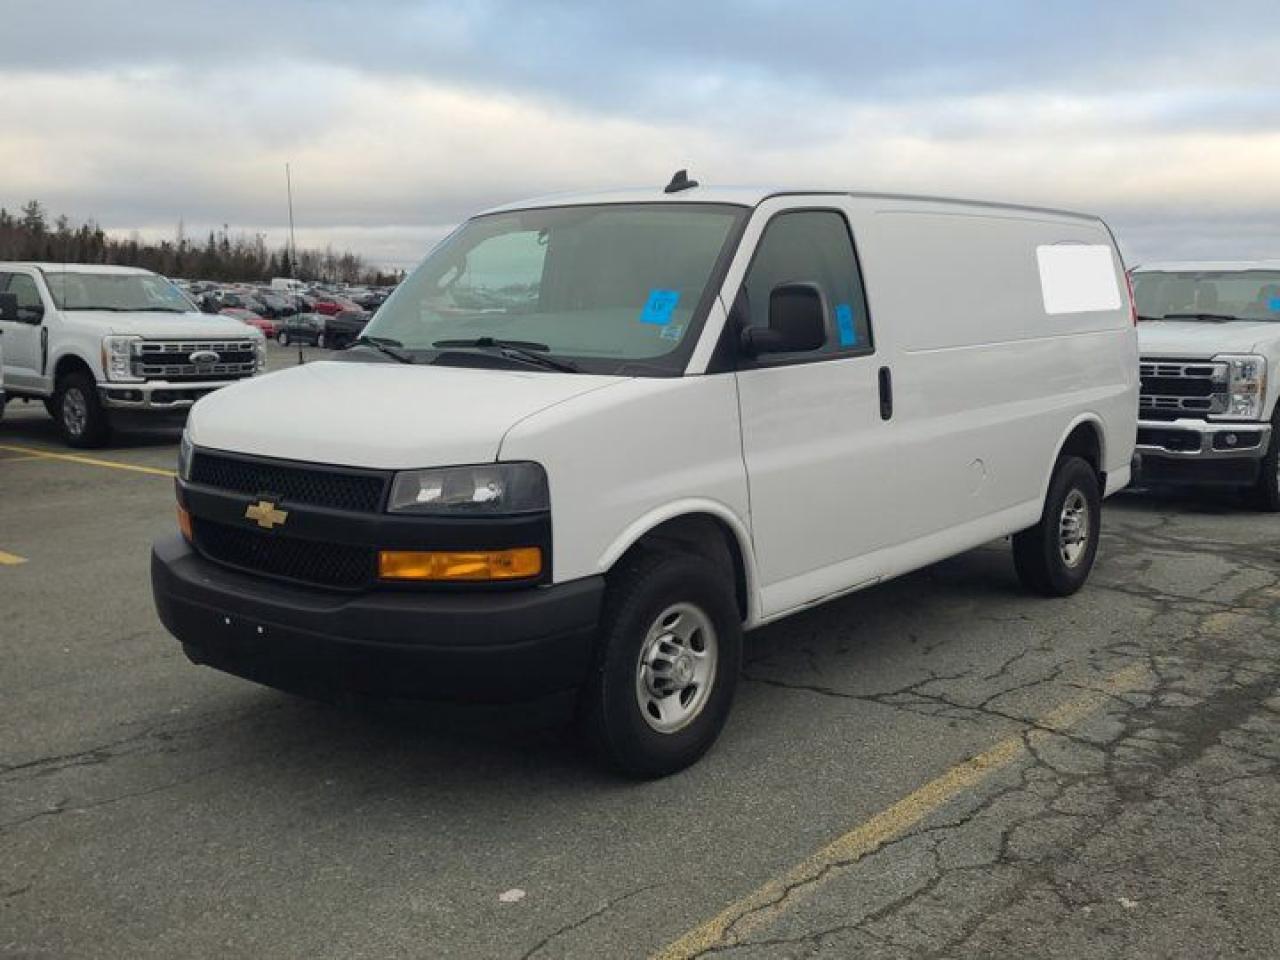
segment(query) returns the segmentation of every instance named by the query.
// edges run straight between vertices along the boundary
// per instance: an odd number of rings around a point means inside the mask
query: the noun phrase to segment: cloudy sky
[[[1280,256],[1280,3],[1275,0],[967,0],[768,0],[653,2],[346,0],[220,0],[199,4],[168,0],[5,0],[0,68],[0,204],[12,209],[33,196],[76,220],[92,217],[116,232],[171,235],[180,217],[192,233],[222,224],[281,243],[287,230],[283,164],[292,163],[299,244],[348,247],[383,265],[410,266],[436,237],[474,210],[511,199],[569,189],[662,183],[680,166],[705,183],[829,187],[947,194],[1065,206],[1101,213],[1112,222],[1130,258]]]

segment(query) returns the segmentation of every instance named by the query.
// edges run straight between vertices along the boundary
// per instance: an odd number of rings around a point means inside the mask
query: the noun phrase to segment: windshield
[[[194,312],[196,308],[173,283],[163,277],[152,274],[109,274],[66,272],[49,272],[44,276],[56,306],[63,310],[149,311],[162,312]]]
[[[1237,318],[1243,320],[1280,322],[1280,271],[1260,271],[1196,271],[1178,272],[1136,271],[1133,275],[1135,303],[1140,317],[1147,320],[1160,319],[1169,315],[1208,314],[1220,318]]]
[[[443,243],[388,298],[364,332],[367,337],[394,341],[410,352],[456,350],[475,340],[514,341],[554,357],[571,358],[578,369],[590,372],[671,375],[682,373],[713,291],[709,282],[723,266],[731,242],[748,211],[740,206],[680,204],[625,204],[538,209],[485,216],[469,221]]]

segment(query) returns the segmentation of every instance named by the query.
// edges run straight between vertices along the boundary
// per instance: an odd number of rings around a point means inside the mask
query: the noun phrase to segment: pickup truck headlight
[[[256,360],[256,368],[258,372],[265,370],[267,361],[267,349],[265,335],[260,334],[255,338],[254,345]]]
[[[519,514],[549,510],[549,492],[545,471],[539,464],[530,462],[513,462],[399,472],[394,479],[388,508],[390,512],[453,516]]]
[[[102,348],[102,365],[105,376],[109,381],[124,382],[140,382],[144,379],[133,375],[131,363],[134,355],[135,345],[141,343],[142,337],[112,335],[104,338]]]
[[[1213,359],[1227,364],[1227,389],[1229,397],[1227,410],[1219,416],[1229,419],[1259,420],[1262,416],[1266,392],[1267,362],[1264,357],[1256,355],[1221,355]]]

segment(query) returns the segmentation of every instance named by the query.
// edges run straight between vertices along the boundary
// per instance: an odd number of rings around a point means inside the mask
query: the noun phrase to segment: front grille
[[[144,341],[136,346],[131,368],[133,376],[149,379],[161,379],[191,381],[237,379],[253,375],[257,369],[257,357],[253,340],[233,340],[229,341]],[[196,363],[190,360],[191,355],[203,351],[215,353],[219,356],[216,361]]]
[[[248,495],[269,494],[275,500],[348,511],[372,513],[381,510],[388,478],[385,474],[320,467],[293,466],[276,461],[244,459],[196,450],[192,465],[191,482]]]
[[[209,559],[245,570],[328,588],[356,589],[366,585],[373,579],[375,566],[373,548],[302,540],[278,534],[230,526],[200,518],[193,518],[193,530],[196,547]]]
[[[1212,414],[1226,413],[1229,404],[1227,367],[1226,363],[1186,360],[1143,359],[1140,364],[1141,389],[1140,400],[1140,415],[1149,419],[1175,419],[1181,416],[1202,418]]]

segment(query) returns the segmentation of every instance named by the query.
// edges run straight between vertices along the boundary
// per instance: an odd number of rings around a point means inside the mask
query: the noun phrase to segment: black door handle
[[[887,367],[882,367],[878,370],[880,414],[882,420],[889,420],[893,414],[893,392],[891,370]]]

